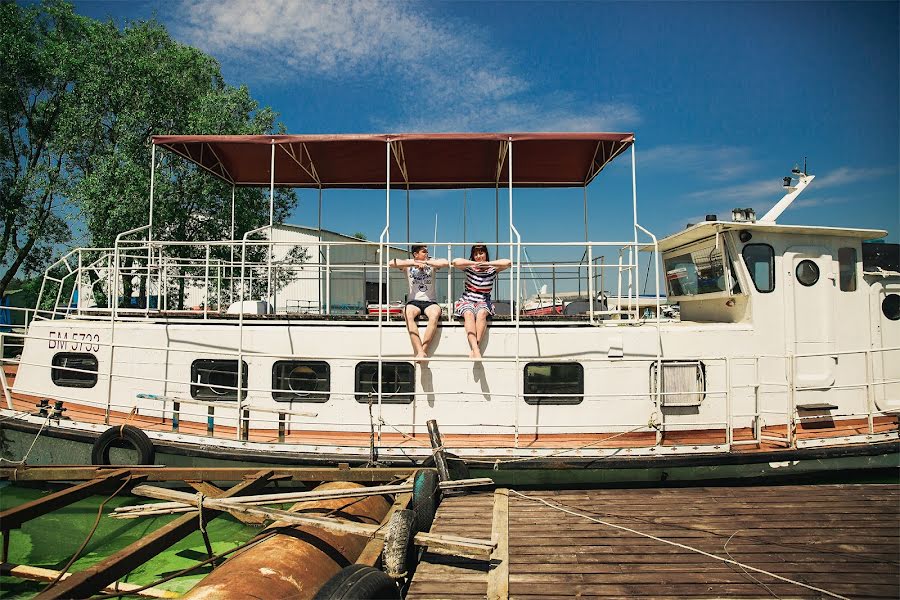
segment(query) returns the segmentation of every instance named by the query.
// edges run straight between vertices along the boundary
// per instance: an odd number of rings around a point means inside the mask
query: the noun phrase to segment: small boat
[[[887,235],[883,230],[779,224],[777,218],[815,177],[797,169],[785,182],[785,196],[763,218],[737,210],[729,220],[710,219],[660,239],[638,222],[637,195],[629,197],[634,218],[621,240],[539,242],[543,246],[575,247],[584,257],[568,265],[578,283],[527,302],[530,266],[516,222],[516,190],[586,187],[616,158],[635,151],[632,133],[504,133],[476,134],[156,136],[152,152],[171,152],[230,184],[317,189],[371,189],[386,205],[384,229],[378,241],[311,235],[303,262],[283,259],[297,241],[281,238],[273,221],[238,239],[198,243],[199,263],[174,260],[183,242],[162,239],[150,224],[120,234],[113,248],[72,250],[46,270],[35,317],[24,332],[3,333],[4,344],[22,349],[5,353],[0,429],[4,459],[34,463],[110,462],[123,444],[132,446],[130,462],[196,466],[212,462],[415,465],[431,458],[426,422],[436,420],[444,433],[444,447],[470,465],[523,481],[698,479],[765,476],[828,469],[897,468],[900,401],[900,284],[895,245],[870,243]],[[463,328],[451,310],[462,280],[452,273],[438,278],[444,312],[427,360],[412,361],[408,329],[400,314],[407,284],[403,273],[388,267],[389,252],[416,241],[397,239],[390,209],[391,198],[425,189],[492,188],[509,206],[508,240],[496,245],[513,262],[494,289],[497,312],[486,335],[486,359],[471,360]],[[136,277],[145,298],[113,303]],[[466,243],[439,240],[451,257],[468,256]],[[334,297],[345,307],[368,305],[367,310],[334,310]],[[597,260],[605,252],[619,260]]]

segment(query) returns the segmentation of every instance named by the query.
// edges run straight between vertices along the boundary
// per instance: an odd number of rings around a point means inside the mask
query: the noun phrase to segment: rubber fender
[[[383,572],[371,566],[354,564],[343,569],[329,580],[319,591],[313,600],[400,600],[401,596],[398,587],[390,577]]]
[[[439,500],[438,478],[436,472],[430,469],[423,469],[416,472],[414,477],[411,504],[412,508],[415,513],[415,532],[429,532],[433,522]]]
[[[447,462],[450,479],[455,480],[467,479],[470,477],[468,467],[465,461],[456,455],[451,453],[445,453],[445,457]],[[430,456],[423,461],[421,466],[431,468],[435,468],[435,461],[433,456]]]
[[[395,512],[387,524],[382,555],[382,565],[385,572],[391,579],[399,579],[407,575],[412,556],[412,540],[415,533],[414,529],[415,513],[411,510],[404,509]]]
[[[153,464],[155,449],[149,437],[139,428],[128,425],[111,427],[102,433],[93,444],[91,455],[91,461],[93,465],[110,465],[110,449],[115,446],[121,446],[123,442],[137,450],[139,457],[138,464],[145,465]]]

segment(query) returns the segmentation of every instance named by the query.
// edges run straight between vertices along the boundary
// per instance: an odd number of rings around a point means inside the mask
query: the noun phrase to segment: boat
[[[320,236],[309,242],[304,262],[283,259],[296,242],[279,239],[272,221],[235,239],[197,244],[191,260],[175,259],[185,242],[159,239],[150,211],[146,225],[119,234],[112,248],[72,250],[47,269],[35,315],[24,331],[3,334],[6,346],[21,344],[21,354],[3,359],[2,455],[7,461],[48,464],[121,462],[200,466],[215,463],[417,465],[431,460],[434,451],[427,424],[439,423],[444,449],[472,468],[523,482],[694,479],[777,476],[832,469],[897,468],[900,445],[900,284],[895,245],[869,243],[887,235],[883,230],[780,224],[778,217],[815,177],[798,169],[785,179],[785,195],[762,219],[743,209],[723,221],[714,216],[660,239],[639,223],[634,135],[630,133],[371,134],[367,135],[154,136],[151,166],[158,152],[170,152],[233,186],[291,187],[318,190],[368,188],[385,202],[385,221],[378,241]],[[391,219],[391,204],[422,189],[490,189],[508,208],[507,239],[495,243],[514,264],[495,285],[496,313],[487,334],[486,359],[470,359],[462,325],[451,315],[460,272],[438,275],[443,316],[428,359],[413,362],[406,325],[393,308],[406,292],[404,273],[388,267],[389,250],[415,243]],[[523,188],[586,188],[610,163],[631,156],[633,221],[622,240],[528,242],[516,228],[516,192]],[[528,314],[526,246],[555,246],[584,251],[583,259],[571,262],[583,300],[545,314]],[[332,298],[341,285],[344,305],[353,288],[364,311],[335,310]],[[641,256],[649,259],[652,302],[639,294]],[[453,240],[434,243],[449,258],[467,256],[468,246]],[[304,292],[284,299],[278,282],[302,276]],[[126,278],[139,282],[127,288],[147,296],[125,300]],[[368,252],[378,263],[361,262],[353,250]],[[553,290],[551,306],[568,290]]]

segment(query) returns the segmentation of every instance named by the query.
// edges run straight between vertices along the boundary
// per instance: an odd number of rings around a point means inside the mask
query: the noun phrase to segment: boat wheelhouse
[[[160,239],[154,230],[152,182],[148,224],[120,234],[112,248],[76,248],[47,269],[36,314],[23,334],[5,334],[5,344],[22,344],[21,358],[4,360],[3,454],[9,460],[21,459],[36,439],[30,461],[64,463],[108,460],[113,430],[137,429],[142,462],[201,464],[206,459],[260,462],[415,464],[432,456],[426,422],[439,422],[446,448],[473,466],[514,471],[573,468],[600,478],[726,477],[838,467],[897,466],[900,397],[900,273],[889,251],[869,262],[866,241],[885,236],[886,231],[780,225],[775,219],[813,177],[799,172],[782,202],[761,220],[705,221],[660,240],[638,222],[634,138],[630,133],[531,133],[296,136],[157,136],[152,147],[171,151],[233,186],[267,186],[273,203],[275,187],[310,188],[322,195],[329,189],[384,190],[385,222],[377,242],[324,234],[320,223],[302,240],[286,238],[273,220],[237,239],[196,244]],[[398,309],[407,289],[404,276],[387,263],[415,241],[391,220],[391,204],[420,190],[482,188],[495,190],[498,235],[492,246],[514,262],[496,286],[498,310],[488,331],[489,354],[481,361],[470,360],[462,326],[451,315],[461,278],[451,270],[438,274],[440,299],[445,309],[430,357],[420,365],[410,359],[409,335]],[[524,188],[585,188],[613,159],[631,151],[631,222],[623,241],[529,242],[516,227],[515,193]],[[583,257],[571,262],[530,261],[525,248],[575,248]],[[638,294],[641,251],[650,253],[652,300]],[[432,254],[450,259],[466,255],[468,247],[460,241],[435,241]],[[529,291],[541,277],[553,277],[551,293],[529,309]],[[499,241],[501,197],[508,214],[505,241]],[[665,309],[677,302],[680,318]]]

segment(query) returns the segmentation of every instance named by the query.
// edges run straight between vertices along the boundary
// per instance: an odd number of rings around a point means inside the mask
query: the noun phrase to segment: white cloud
[[[320,2],[305,0],[183,0],[172,28],[180,39],[211,53],[236,69],[242,77],[252,80],[316,80],[331,85],[380,80],[397,98],[400,116],[372,124],[387,130],[443,131],[458,130],[628,130],[640,120],[635,108],[621,103],[590,104],[568,94],[539,94],[519,71],[522,67],[502,49],[490,43],[488,33],[468,22],[432,18],[429,4],[367,0]]]
[[[701,174],[706,178],[717,180],[728,179],[744,175],[754,169],[758,164],[749,148],[707,145],[664,145],[637,152],[638,163],[643,167],[648,167],[658,171],[673,171],[681,173],[690,173]]]
[[[816,178],[811,185],[819,188],[836,187],[870,179],[873,179],[894,173],[896,169],[887,167],[873,167],[863,168],[839,167],[833,171]]]
[[[692,200],[724,200],[745,201],[774,198],[776,200],[783,196],[782,180],[778,178],[766,178],[728,186],[703,190],[686,194],[685,198]]]

